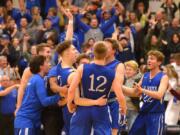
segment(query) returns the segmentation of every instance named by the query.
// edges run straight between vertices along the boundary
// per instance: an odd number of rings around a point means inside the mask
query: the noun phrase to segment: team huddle
[[[56,50],[60,58],[58,64],[49,70],[50,63],[47,45],[43,44],[37,49],[38,53],[38,56],[34,56],[31,60],[29,66],[24,72],[18,94],[16,116],[14,121],[15,135],[39,135],[42,123],[41,119],[44,115],[42,110],[44,106],[49,112],[60,106],[62,110],[63,127],[63,131],[67,135],[88,135],[92,134],[97,135],[116,135],[126,128],[126,117],[127,109],[125,96],[134,97],[138,97],[141,99],[140,106],[140,111],[128,135],[163,135],[164,131],[164,112],[163,97],[168,85],[168,77],[160,70],[160,66],[163,62],[164,56],[160,51],[152,51],[148,52],[147,64],[149,72],[145,73],[139,82],[134,84],[133,88],[123,86],[124,78],[124,64],[115,59],[115,53],[119,46],[116,40],[111,38],[107,38],[103,41],[96,42],[93,49],[93,61],[90,62],[88,56],[82,54],[77,58],[77,51],[71,42],[73,26],[73,19],[71,13],[68,12],[69,23],[67,29],[66,40],[58,45]],[[59,131],[52,130],[56,124],[52,123],[53,124],[43,124],[45,130],[51,127],[52,129],[48,132],[59,132],[54,134],[60,134]],[[46,114],[44,120],[48,119],[49,114]],[[50,87],[51,91],[47,91]],[[57,113],[56,116],[61,115]]]
[[[96,135],[100,135],[107,134],[105,135],[117,134],[122,124],[125,124],[126,104],[124,94],[128,96],[140,96],[142,103],[140,112],[129,133],[131,135],[149,134],[154,135],[163,134],[164,122],[164,109],[162,101],[163,96],[167,88],[168,82],[168,78],[159,68],[164,58],[163,54],[158,51],[150,51],[148,54],[148,58],[147,62],[150,72],[146,72],[138,84],[134,84],[134,88],[129,88],[122,85],[124,77],[123,75],[124,69],[123,64],[114,58],[114,54],[116,47],[116,41],[112,39],[107,39],[104,41],[96,42],[94,48],[94,59],[90,64],[85,57],[78,62],[80,64],[76,70],[73,66],[77,55],[76,50],[69,40],[62,43],[57,47],[57,51],[61,57],[59,64],[49,70],[49,62],[47,58],[41,55],[33,57],[30,63],[29,69],[32,75],[27,84],[22,103],[17,112],[14,124],[15,128],[15,134],[19,135],[28,133],[34,135],[39,134],[41,123],[41,111],[43,106],[47,106],[55,104],[59,104],[62,108],[64,124],[64,130],[66,134],[75,135],[73,134],[84,135],[88,135],[92,132]],[[50,84],[56,83],[57,88],[56,94],[52,96],[48,96],[46,89],[47,88],[46,77],[50,78]],[[111,122],[109,117],[110,112]],[[119,123],[119,119],[121,123]]]

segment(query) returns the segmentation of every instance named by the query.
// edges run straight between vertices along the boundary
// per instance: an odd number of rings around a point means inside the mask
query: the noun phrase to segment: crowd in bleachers
[[[38,54],[38,46],[45,44],[50,47],[51,63],[51,67],[55,66],[59,61],[58,54],[56,51],[56,46],[60,43],[67,39],[68,25],[73,18],[73,32],[72,37],[69,37],[76,49],[78,54],[85,53],[83,57],[92,60],[94,56],[93,53],[93,46],[96,41],[101,41],[107,38],[112,38],[118,41],[119,47],[115,54],[116,59],[124,63],[125,67],[125,78],[124,85],[131,87],[133,87],[133,83],[139,81],[145,71],[147,71],[146,66],[147,52],[151,50],[157,50],[162,52],[165,56],[165,60],[161,68],[169,77],[169,87],[165,96],[165,100],[167,108],[166,112],[166,116],[171,116],[174,118],[166,117],[165,120],[167,125],[177,125],[180,114],[180,101],[171,94],[170,90],[180,90],[180,3],[178,3],[174,0],[163,0],[162,3],[157,12],[152,12],[149,7],[149,0],[62,0],[18,0],[19,8],[14,7],[12,0],[1,0],[0,3],[0,96],[0,135],[9,135],[13,134],[13,128],[14,114],[16,107],[18,88],[24,71],[29,65],[30,59]],[[139,108],[139,99],[127,97],[128,111],[128,125],[130,128],[137,115]],[[1,94],[4,90],[10,91],[9,92]],[[79,62],[82,56],[79,57]],[[11,87],[11,90],[7,89]]]

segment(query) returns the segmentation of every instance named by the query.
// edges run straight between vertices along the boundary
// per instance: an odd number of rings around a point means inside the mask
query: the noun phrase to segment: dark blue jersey
[[[61,63],[57,65],[57,78],[59,86],[63,86],[68,84],[68,78],[70,74],[74,71],[74,69],[69,67],[70,68],[63,68],[61,65]]]
[[[110,68],[111,69],[115,72],[116,72],[116,69],[118,65],[120,62],[121,61],[119,61],[115,59],[116,60],[114,60],[106,65],[106,67]],[[116,97],[115,93],[112,91],[111,90],[109,97],[107,98],[111,99]]]
[[[49,72],[48,76],[49,78],[52,77],[57,77],[58,84],[59,86],[63,86],[68,84],[67,79],[68,81],[68,77],[74,70],[74,69],[70,67],[68,68],[62,68],[61,63],[58,64],[52,68],[51,69]]]
[[[149,113],[153,112],[151,113],[158,112],[164,112],[165,110],[164,106],[163,99],[161,100],[155,99],[145,94],[142,94],[142,98],[140,104],[140,108],[141,106],[140,112],[146,112],[144,113],[151,112]],[[142,81],[142,88],[145,89],[152,91],[158,91],[159,86],[162,78],[164,75],[164,73],[162,72],[157,73],[155,77],[151,79],[150,76],[150,72],[146,72],[148,73],[145,73]]]
[[[97,99],[102,96],[105,95],[107,97],[110,91],[112,84],[113,81],[115,76],[115,72],[114,71],[110,69],[105,66],[97,65],[93,63],[94,64],[85,64],[83,69],[82,82],[81,97],[83,97],[91,99]]]

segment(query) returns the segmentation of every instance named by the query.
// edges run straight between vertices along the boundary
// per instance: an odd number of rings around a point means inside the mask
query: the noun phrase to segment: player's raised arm
[[[73,22],[73,16],[69,9],[68,9],[66,13],[66,17],[67,16],[69,20],[68,19],[68,24],[67,29],[66,36],[65,40],[69,40],[72,41],[73,37],[73,24],[74,20]]]

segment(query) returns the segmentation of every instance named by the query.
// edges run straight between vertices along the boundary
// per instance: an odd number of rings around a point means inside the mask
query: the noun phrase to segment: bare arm
[[[57,80],[57,78],[55,77],[51,77],[49,80],[51,90],[55,93],[59,93],[62,97],[66,97],[67,95],[67,86],[66,85],[62,87],[59,86]]]
[[[116,71],[116,75],[114,80],[112,84],[112,88],[115,93],[119,104],[121,109],[121,114],[125,115],[126,113],[126,107],[127,109],[126,105],[126,101],[122,91],[122,86],[119,82],[118,77],[119,76]]]
[[[20,86],[18,92],[17,103],[17,107],[18,109],[21,105],[24,94],[25,89],[29,80],[32,75],[31,70],[30,72],[30,68],[26,68],[23,73]]]
[[[146,89],[140,88],[142,87],[138,84],[137,86],[136,84],[136,87],[141,94],[141,92],[153,98],[160,100],[163,98],[164,94],[166,91],[168,87],[168,76],[166,75],[164,75],[161,80],[158,90],[159,91],[151,91]]]
[[[66,16],[67,16],[69,20],[68,23],[66,36],[65,40],[71,40],[72,42],[73,36],[73,17],[72,13],[68,10]]]
[[[85,106],[92,106],[96,105],[103,106],[107,104],[107,98],[105,98],[105,95],[95,100],[91,99],[85,98],[80,97],[79,89],[76,89],[75,97],[74,101],[76,105]]]
[[[142,94],[135,89],[137,88],[132,87],[134,88],[127,87],[123,85],[122,87],[124,94],[130,97],[138,97]],[[140,86],[141,86],[143,77],[142,77],[138,84]]]
[[[72,103],[73,100],[75,96],[76,89],[77,89],[79,84],[80,84],[82,76],[83,69],[83,65],[81,65],[81,67],[80,65],[75,73],[69,88],[68,93],[68,103]]]
[[[10,93],[13,89],[15,89],[19,88],[19,84],[14,84],[16,85],[13,85],[7,88],[2,91],[0,91],[0,96],[5,96]]]

